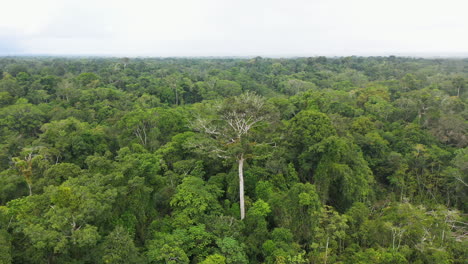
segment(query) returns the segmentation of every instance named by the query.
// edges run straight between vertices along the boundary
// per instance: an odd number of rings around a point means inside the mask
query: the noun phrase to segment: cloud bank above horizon
[[[122,56],[287,56],[411,55],[426,54],[445,56],[450,55],[468,55],[468,18],[465,13],[468,8],[467,0],[448,0],[444,1],[424,0],[400,0],[386,1],[364,0],[294,0],[287,1],[269,0],[244,0],[230,1],[208,0],[173,0],[169,1],[149,0],[122,1],[118,0],[40,0],[14,0],[2,4],[3,13],[0,17],[0,55],[89,55]]]

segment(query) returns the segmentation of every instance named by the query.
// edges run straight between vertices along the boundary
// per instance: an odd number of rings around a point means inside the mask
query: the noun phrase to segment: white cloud
[[[173,0],[169,1],[151,0],[99,0],[16,0],[3,3],[2,9],[6,10],[0,17],[0,42],[9,47],[8,51],[0,49],[0,55],[13,51],[31,54],[84,54],[130,56],[200,56],[245,55],[279,56],[298,55],[306,56],[317,55],[372,55],[438,53],[468,53],[468,19],[464,14],[468,8],[468,2],[464,0],[448,0],[442,1],[424,0],[281,0]]]

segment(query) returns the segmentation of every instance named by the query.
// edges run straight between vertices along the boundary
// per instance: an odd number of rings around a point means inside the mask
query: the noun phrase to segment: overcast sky
[[[123,56],[303,56],[393,55],[468,56],[468,0],[268,0],[75,0],[6,0],[1,2],[0,29],[0,55],[42,54],[47,55],[100,55]]]

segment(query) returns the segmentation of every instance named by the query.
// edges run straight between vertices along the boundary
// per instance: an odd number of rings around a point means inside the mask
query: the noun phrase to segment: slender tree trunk
[[[327,262],[328,252],[329,240],[329,236],[327,236],[326,248],[325,255],[324,264],[328,263]]]
[[[242,221],[245,217],[245,213],[244,196],[244,186],[243,167],[244,161],[243,154],[241,154],[239,160],[238,158],[239,182],[239,191],[240,205],[240,209],[241,219]]]

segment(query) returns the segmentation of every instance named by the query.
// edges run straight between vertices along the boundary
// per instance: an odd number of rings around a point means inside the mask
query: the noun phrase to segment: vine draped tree
[[[199,114],[192,123],[192,127],[207,136],[210,140],[199,143],[199,147],[204,150],[209,150],[210,153],[215,153],[217,157],[226,159],[235,158],[238,166],[239,184],[239,199],[241,220],[245,218],[244,183],[244,163],[250,156],[250,149],[258,143],[254,136],[256,128],[266,123],[272,122],[276,115],[274,109],[266,101],[263,97],[251,92],[247,92],[238,96],[228,98],[221,102],[210,107],[207,112]]]

